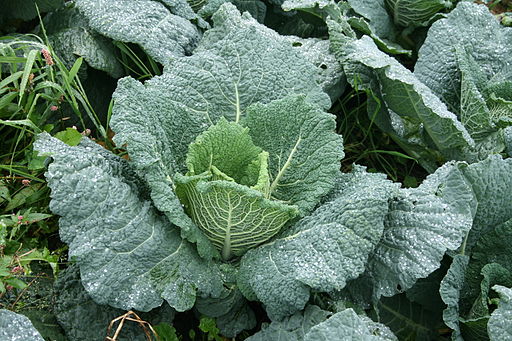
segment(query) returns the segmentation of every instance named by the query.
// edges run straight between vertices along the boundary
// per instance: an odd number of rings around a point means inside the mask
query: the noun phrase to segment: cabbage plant
[[[349,174],[339,171],[343,152],[342,137],[336,133],[334,116],[326,112],[332,103],[318,80],[319,70],[289,40],[260,24],[247,13],[242,15],[232,4],[224,4],[213,17],[214,27],[206,31],[192,55],[173,58],[166,66],[162,75],[142,83],[132,78],[119,79],[111,123],[117,146],[125,146],[130,160],[119,158],[85,137],[78,146],[70,146],[46,134],[39,135],[35,148],[52,159],[46,174],[52,193],[51,210],[60,216],[60,236],[69,246],[69,257],[79,265],[82,284],[94,302],[122,309],[152,310],[166,302],[178,312],[193,309],[215,318],[223,334],[231,337],[256,325],[255,316],[246,301],[261,302],[272,322],[253,338],[272,338],[286,329],[292,339],[318,340],[319,335],[335,335],[353,330],[363,337],[371,334],[376,339],[396,339],[387,328],[343,307],[333,316],[309,304],[312,294],[356,293],[367,288],[371,302],[403,292],[438,268],[447,250],[457,250],[465,240],[473,240],[471,229],[481,206],[488,208],[479,178],[475,176],[486,164],[449,163],[434,173],[418,188],[404,190],[381,174],[368,172],[357,164]],[[496,157],[497,170],[510,174],[510,164]],[[298,328],[304,320],[308,327]]]
[[[343,67],[352,86],[369,93],[368,114],[382,130],[389,134],[400,146],[419,161],[428,172],[433,172],[439,163],[448,160],[480,161],[492,154],[510,152],[512,115],[511,82],[512,30],[500,24],[485,6],[461,1],[446,17],[435,22],[429,30],[425,41],[418,53],[418,60],[412,72],[392,57],[381,51],[368,35],[359,39],[343,25],[343,20],[329,20],[331,46]]]

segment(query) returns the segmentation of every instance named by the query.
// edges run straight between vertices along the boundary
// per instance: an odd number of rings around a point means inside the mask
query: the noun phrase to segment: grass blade
[[[20,86],[20,95],[18,103],[21,107],[22,98],[23,100],[25,90],[27,86],[30,73],[32,72],[32,68],[36,58],[40,51],[36,50],[31,50],[28,55],[26,63],[24,67],[22,79]]]

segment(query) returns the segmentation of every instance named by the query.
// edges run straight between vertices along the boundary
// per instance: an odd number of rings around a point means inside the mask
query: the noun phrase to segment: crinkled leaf
[[[51,155],[55,161],[49,166],[46,176],[52,192],[51,210],[62,217],[59,222],[61,239],[69,244],[69,256],[77,259],[80,268],[83,285],[94,300],[100,304],[108,304],[117,308],[147,311],[162,304],[163,298],[173,307],[181,311],[189,309],[193,306],[196,294],[217,296],[221,293],[222,283],[217,267],[198,256],[191,244],[181,238],[178,230],[164,217],[160,216],[150,203],[142,199],[131,167],[124,161],[106,151],[98,145],[88,140],[75,147],[68,146],[44,133],[36,140],[35,149],[42,153]]]
[[[409,189],[403,189],[390,201],[389,212],[386,218],[383,236],[375,251],[370,258],[367,267],[368,271],[375,282],[374,286],[376,299],[382,295],[390,296],[410,288],[415,283],[417,279],[425,277],[439,267],[444,254],[448,250],[455,250],[460,246],[471,227],[474,210],[474,195],[465,177],[464,168],[464,163],[446,165],[427,178],[424,183],[417,188]]]
[[[223,118],[219,122],[202,133],[189,145],[189,149],[186,160],[188,171],[187,175],[199,175],[205,172],[212,172],[213,167],[237,183],[248,186],[254,186],[258,181],[259,170],[251,171],[252,165],[259,160],[259,156],[263,151],[261,148],[255,145],[249,133],[248,128],[242,127],[239,123],[229,122]]]
[[[458,72],[456,53],[454,46],[463,46],[471,55],[488,78],[500,72],[512,62],[512,28],[503,27],[490,12],[486,6],[464,1],[460,1],[457,6],[446,18],[435,22],[429,30],[427,38],[419,51],[419,57],[414,72],[420,81],[425,84],[448,105],[451,111],[458,112],[460,100],[460,76]]]
[[[123,70],[121,65],[118,60],[115,49],[111,41],[93,31],[89,26],[87,20],[76,8],[73,4],[68,4],[65,8],[48,14],[45,18],[45,24],[50,42],[57,55],[61,58],[68,68],[71,68],[78,57],[82,56],[89,66],[106,72],[114,78],[118,78],[123,75]]]
[[[496,284],[508,286],[512,286],[511,248],[508,241],[512,232],[512,225],[510,221],[483,236],[473,250],[471,257],[460,255],[456,256],[448,273],[441,283],[440,293],[444,301],[448,306],[444,312],[445,323],[454,330],[452,338],[457,340],[461,337],[478,339],[482,337],[487,337],[486,327],[489,316],[489,300],[492,296],[489,289]]]
[[[159,0],[170,9],[172,13],[191,21],[195,23],[200,27],[204,29],[209,28],[209,24],[194,11],[194,8],[192,8],[194,1],[190,0]],[[203,0],[200,1],[204,2]]]
[[[0,310],[0,339],[4,340],[21,341],[45,341],[34,327],[28,318],[23,315],[17,314],[11,311],[4,309]]]
[[[248,341],[266,341],[270,340],[289,341],[303,341],[305,336],[312,327],[326,320],[332,313],[321,309],[319,307],[312,305],[308,305],[303,312],[298,312],[289,317],[284,318],[282,321],[274,321],[269,324],[264,322],[260,331],[246,339]]]
[[[482,304],[474,305],[480,295],[487,293],[483,290],[487,290],[490,286],[497,284],[509,286],[511,277],[506,274],[512,272],[512,247],[508,241],[512,236],[512,220],[497,227],[483,236],[472,250],[471,259],[466,271],[466,279],[463,287],[461,291],[461,301],[459,304],[461,308],[461,315],[471,318],[481,316]],[[484,296],[483,300],[487,300]]]
[[[259,300],[265,304],[267,312],[272,320],[280,319],[303,308],[309,297],[311,289],[324,292],[342,289],[348,280],[353,279],[363,272],[367,257],[378,242],[384,227],[384,217],[387,211],[387,201],[390,193],[396,190],[396,186],[388,181],[380,174],[371,174],[358,167],[353,173],[342,175],[334,191],[323,205],[311,214],[284,232],[273,242],[247,252],[242,259],[238,280],[240,288],[246,297]]]
[[[325,321],[313,326],[303,339],[306,341],[329,340],[353,340],[376,341],[396,341],[398,340],[388,328],[382,324],[374,322],[367,317],[357,315],[353,309],[347,309],[338,312],[330,317]]]
[[[223,259],[228,260],[233,257],[242,255],[248,250],[270,239],[291,219],[297,215],[297,207],[267,199],[261,192],[231,181],[223,180],[213,180],[211,176],[203,176],[176,176],[176,192],[192,219],[221,253]]]
[[[451,7],[453,1],[447,0],[385,0],[386,7],[391,12],[390,14],[395,24],[405,27],[410,26],[423,26],[427,25],[432,17],[438,12],[444,9]]]
[[[306,215],[316,206],[320,199],[332,189],[334,181],[340,172],[340,166],[339,161],[344,157],[342,136],[335,133],[335,121],[333,116],[324,112],[318,107],[307,102],[305,96],[290,96],[267,104],[255,104],[247,109],[247,114],[241,123],[247,127],[254,143],[269,153],[270,191],[270,197],[299,207],[302,215]]]
[[[473,138],[480,139],[484,137],[495,130],[491,121],[491,115],[481,91],[487,80],[471,55],[465,48],[457,46],[456,51],[457,64],[460,71],[460,107],[458,111],[461,122]]]
[[[488,323],[488,328],[489,336],[491,341],[508,341],[512,340],[512,289],[502,286],[497,285],[492,288],[500,294],[500,301],[496,310],[492,314]]]
[[[94,302],[83,287],[80,280],[80,272],[77,265],[72,265],[58,275],[59,277],[55,284],[56,296],[56,303],[54,307],[55,313],[60,324],[66,332],[67,337],[71,340],[78,341],[99,340],[104,339],[107,334],[107,327],[112,320],[126,313],[126,311],[105,305],[100,305]],[[143,320],[155,325],[161,322],[171,323],[174,317],[174,310],[164,303],[162,307],[157,308],[148,313],[137,313]],[[126,341],[147,340],[143,330],[137,322],[125,321],[118,340]]]
[[[156,1],[148,0],[76,0],[76,7],[88,18],[90,26],[99,33],[115,40],[139,44],[152,57],[161,64],[166,65],[173,58],[190,54],[195,47],[200,37],[198,31],[194,25],[187,20],[171,13],[164,5]]]
[[[512,219],[512,202],[508,196],[512,191],[512,159],[504,159],[499,155],[494,155],[489,157],[485,160],[471,165],[464,169],[464,175],[472,188],[473,194],[478,205],[471,230],[466,243],[466,252],[470,251],[480,237],[487,232],[504,223]]]
[[[461,334],[459,323],[459,304],[461,292],[465,279],[465,274],[469,261],[469,257],[464,255],[456,255],[454,258],[445,278],[441,281],[440,290],[441,297],[447,306],[443,313],[443,319],[447,326],[453,330],[452,335],[452,340],[460,340]]]
[[[151,188],[151,195],[156,207],[165,213],[171,221],[182,229],[183,236],[193,242],[197,242],[200,255],[211,258],[215,250],[184,212],[174,192],[174,174],[185,171],[185,159],[189,144],[203,131],[223,117],[236,121],[243,117],[249,105],[256,102],[268,102],[291,93],[305,93],[311,101],[319,104],[324,108],[329,107],[330,101],[314,81],[317,70],[277,34],[261,25],[247,15],[241,15],[231,4],[225,4],[214,17],[215,28],[208,31],[209,38],[220,32],[219,42],[203,45],[194,56],[174,60],[162,76],[153,78],[143,85],[133,79],[127,78],[121,80],[114,95],[115,101],[111,126],[116,133],[115,142],[119,145],[127,144],[130,157]],[[288,66],[284,68],[275,67],[282,64]]]
[[[317,80],[324,92],[328,94],[333,102],[338,99],[345,90],[347,83],[341,64],[336,59],[333,53],[330,52],[329,41],[314,38],[304,39],[291,36],[286,37],[294,48],[300,52],[312,63],[317,67]]]

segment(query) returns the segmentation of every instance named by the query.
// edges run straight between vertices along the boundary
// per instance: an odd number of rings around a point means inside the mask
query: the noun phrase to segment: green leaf
[[[2,309],[0,312],[0,339],[5,340],[35,341],[44,341],[44,340],[39,333],[33,326],[29,319],[26,317],[8,310]]]
[[[314,305],[308,305],[303,311],[295,313],[294,315],[285,318],[281,321],[274,321],[270,323],[263,323],[260,331],[246,339],[248,341],[265,341],[269,340],[292,341],[303,341],[305,336],[310,330],[314,326],[326,320],[332,313],[327,311],[325,311]]]
[[[344,157],[342,136],[335,133],[335,121],[333,116],[324,112],[318,107],[307,102],[305,96],[290,96],[281,100],[277,100],[268,104],[254,104],[247,109],[247,116],[242,120],[241,124],[249,128],[249,132],[255,144],[269,153],[270,189],[270,197],[299,207],[302,216],[307,215],[332,188],[339,173],[340,166],[339,161]]]
[[[276,33],[259,24],[249,16],[241,15],[231,4],[225,4],[214,17],[215,27],[208,31],[208,39],[204,38],[193,56],[175,59],[164,72],[162,76],[152,78],[143,85],[130,78],[121,79],[114,94],[115,102],[111,124],[116,134],[114,138],[117,145],[127,144],[128,152],[139,173],[147,182],[151,190],[151,197],[156,207],[167,215],[170,221],[180,227],[184,238],[198,244],[198,250],[203,257],[211,257],[217,252],[185,213],[174,192],[174,175],[178,172],[185,172],[185,162],[188,146],[202,132],[215,123],[222,117],[235,122],[245,116],[247,107],[256,102],[267,103],[291,93],[305,93],[310,102],[317,102],[323,109],[330,106],[329,98],[314,81],[317,70]],[[282,64],[287,68],[275,67]]]
[[[200,258],[188,242],[180,238],[178,229],[152,207],[150,203],[140,198],[143,185],[127,162],[115,156],[90,140],[84,138],[79,146],[71,147],[43,133],[35,143],[35,149],[44,154],[51,155],[54,160],[46,174],[48,185],[52,190],[51,210],[60,216],[60,236],[69,246],[69,255],[79,262],[83,284],[93,299],[100,304],[109,304],[117,308],[147,311],[162,304],[163,298],[175,309],[182,311],[189,309],[194,305],[196,294],[216,296],[221,293],[222,283],[218,269],[215,265]]]
[[[176,176],[176,192],[181,202],[185,205],[185,209],[194,221],[221,253],[224,260],[228,260],[235,256],[241,256],[248,250],[266,241],[272,237],[291,219],[297,215],[297,208],[280,202],[266,199],[263,193],[238,184],[233,181],[215,180],[216,174],[204,174],[196,176]]]
[[[22,99],[23,99],[25,95],[25,91],[28,83],[29,75],[33,72],[32,68],[35,62],[36,57],[39,55],[40,51],[33,49],[28,52],[27,59],[24,65],[24,68],[22,78],[20,84],[19,91],[20,97],[19,95],[18,105],[21,106]]]
[[[71,146],[75,146],[79,144],[83,136],[83,135],[78,132],[77,129],[71,128],[66,128],[66,130],[62,131],[59,132],[55,134],[55,138],[56,138]]]
[[[484,234],[492,230],[496,227],[512,219],[512,202],[506,193],[512,192],[512,159],[504,159],[499,155],[488,156],[486,160],[470,165],[464,169],[464,175],[471,186],[474,197],[473,201],[477,204],[476,212],[474,218],[473,225],[468,236],[466,244],[466,252],[470,251],[480,237]]]
[[[496,341],[500,340],[507,341],[512,340],[512,289],[502,286],[497,285],[492,288],[500,295],[500,302],[498,303],[498,307],[492,314],[489,320],[488,325],[488,330],[491,341]]]
[[[382,324],[374,322],[367,317],[357,315],[353,309],[346,309],[333,315],[325,321],[313,326],[305,336],[304,341],[329,340],[333,340],[337,339],[344,340],[354,339],[378,341],[396,341],[398,340],[388,328]]]
[[[427,26],[429,23],[431,18],[438,12],[444,9],[451,7],[453,1],[447,0],[391,0],[385,0],[386,7],[390,12],[392,18],[395,24],[405,27],[412,26]]]
[[[460,1],[457,6],[446,18],[435,22],[429,30],[425,41],[418,53],[418,60],[415,66],[414,73],[420,81],[429,87],[448,107],[453,112],[458,112],[460,100],[460,75],[458,70],[455,46],[463,46],[471,55],[477,64],[488,79],[501,72],[510,65],[512,57],[512,28],[503,27],[490,12],[485,5],[480,5],[465,1]]]
[[[75,5],[89,19],[89,25],[96,31],[114,40],[139,44],[148,54],[161,64],[165,65],[169,63],[171,59],[189,54],[193,50],[199,39],[199,34],[195,26],[185,19],[173,14],[162,4],[157,1],[145,0],[119,0],[115,1],[105,0],[78,0]]]
[[[5,211],[11,211],[23,205],[28,202],[33,198],[39,196],[41,188],[44,185],[40,183],[36,183],[22,189],[14,195],[5,208]]]
[[[368,262],[367,270],[374,282],[374,294],[377,299],[382,295],[387,296],[392,296],[410,288],[420,278],[426,277],[440,266],[442,258],[447,250],[455,250],[460,246],[471,227],[475,204],[472,189],[468,184],[464,172],[465,164],[448,164],[429,177],[417,188],[403,189],[390,199],[389,208],[385,222],[385,228],[382,238]]]
[[[176,329],[172,326],[166,323],[161,323],[157,325],[152,326],[160,339],[160,341],[179,341],[179,339],[176,333]]]
[[[121,65],[118,60],[114,46],[110,40],[93,31],[89,26],[87,19],[78,10],[73,4],[68,3],[66,7],[60,10],[47,14],[44,20],[49,40],[56,54],[61,58],[68,68],[71,68],[77,60],[77,56],[83,57],[88,65],[96,69],[104,71],[114,78],[118,78],[123,75],[123,70]]]
[[[387,211],[389,195],[397,188],[381,174],[366,173],[363,168],[357,167],[353,173],[342,175],[333,191],[322,205],[314,212],[286,230],[274,241],[247,252],[242,258],[238,280],[239,287],[246,297],[253,300],[257,299],[264,303],[269,317],[273,320],[279,319],[303,309],[310,296],[310,291],[329,292],[342,289],[348,280],[358,277],[364,270],[367,258],[379,241],[384,227],[384,219]]]
[[[247,186],[254,186],[258,181],[260,172],[257,166],[256,171],[251,172],[250,166],[259,159],[259,155],[264,151],[255,145],[249,134],[248,128],[245,128],[238,124],[222,118],[218,123],[212,126],[207,130],[199,135],[194,142],[190,144],[186,162],[188,170],[188,175],[197,175],[207,172],[212,173],[214,168],[239,184]],[[263,171],[268,173],[266,167]]]
[[[441,282],[440,287],[440,291],[441,297],[447,306],[443,313],[443,319],[447,326],[453,330],[452,335],[452,340],[460,340],[461,336],[461,332],[459,324],[459,303],[461,296],[461,289],[463,288],[465,279],[465,274],[469,261],[469,257],[464,255],[456,255],[445,277]]]
[[[207,317],[202,317],[200,320],[199,329],[205,333],[207,334],[208,341],[209,340],[223,341],[222,340],[222,339],[219,335],[220,330],[217,328],[215,320],[211,318]]]

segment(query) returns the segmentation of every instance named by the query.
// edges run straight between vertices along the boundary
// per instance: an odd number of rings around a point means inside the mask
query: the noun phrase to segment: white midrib
[[[235,89],[236,103],[235,101],[236,112],[235,123],[239,123],[240,118],[241,114],[240,107],[240,99],[239,95],[238,88],[237,84],[235,84]]]
[[[278,185],[281,178],[287,169],[290,165],[294,155],[296,152],[301,141],[301,136],[299,136],[285,163],[278,173],[271,185],[269,191],[270,195],[272,194]]]
[[[228,203],[229,205],[228,210],[228,214],[224,240],[222,252],[222,257],[224,260],[228,260],[230,258],[231,254],[231,230],[230,232],[232,225],[232,210],[231,203],[229,197],[228,198]]]

